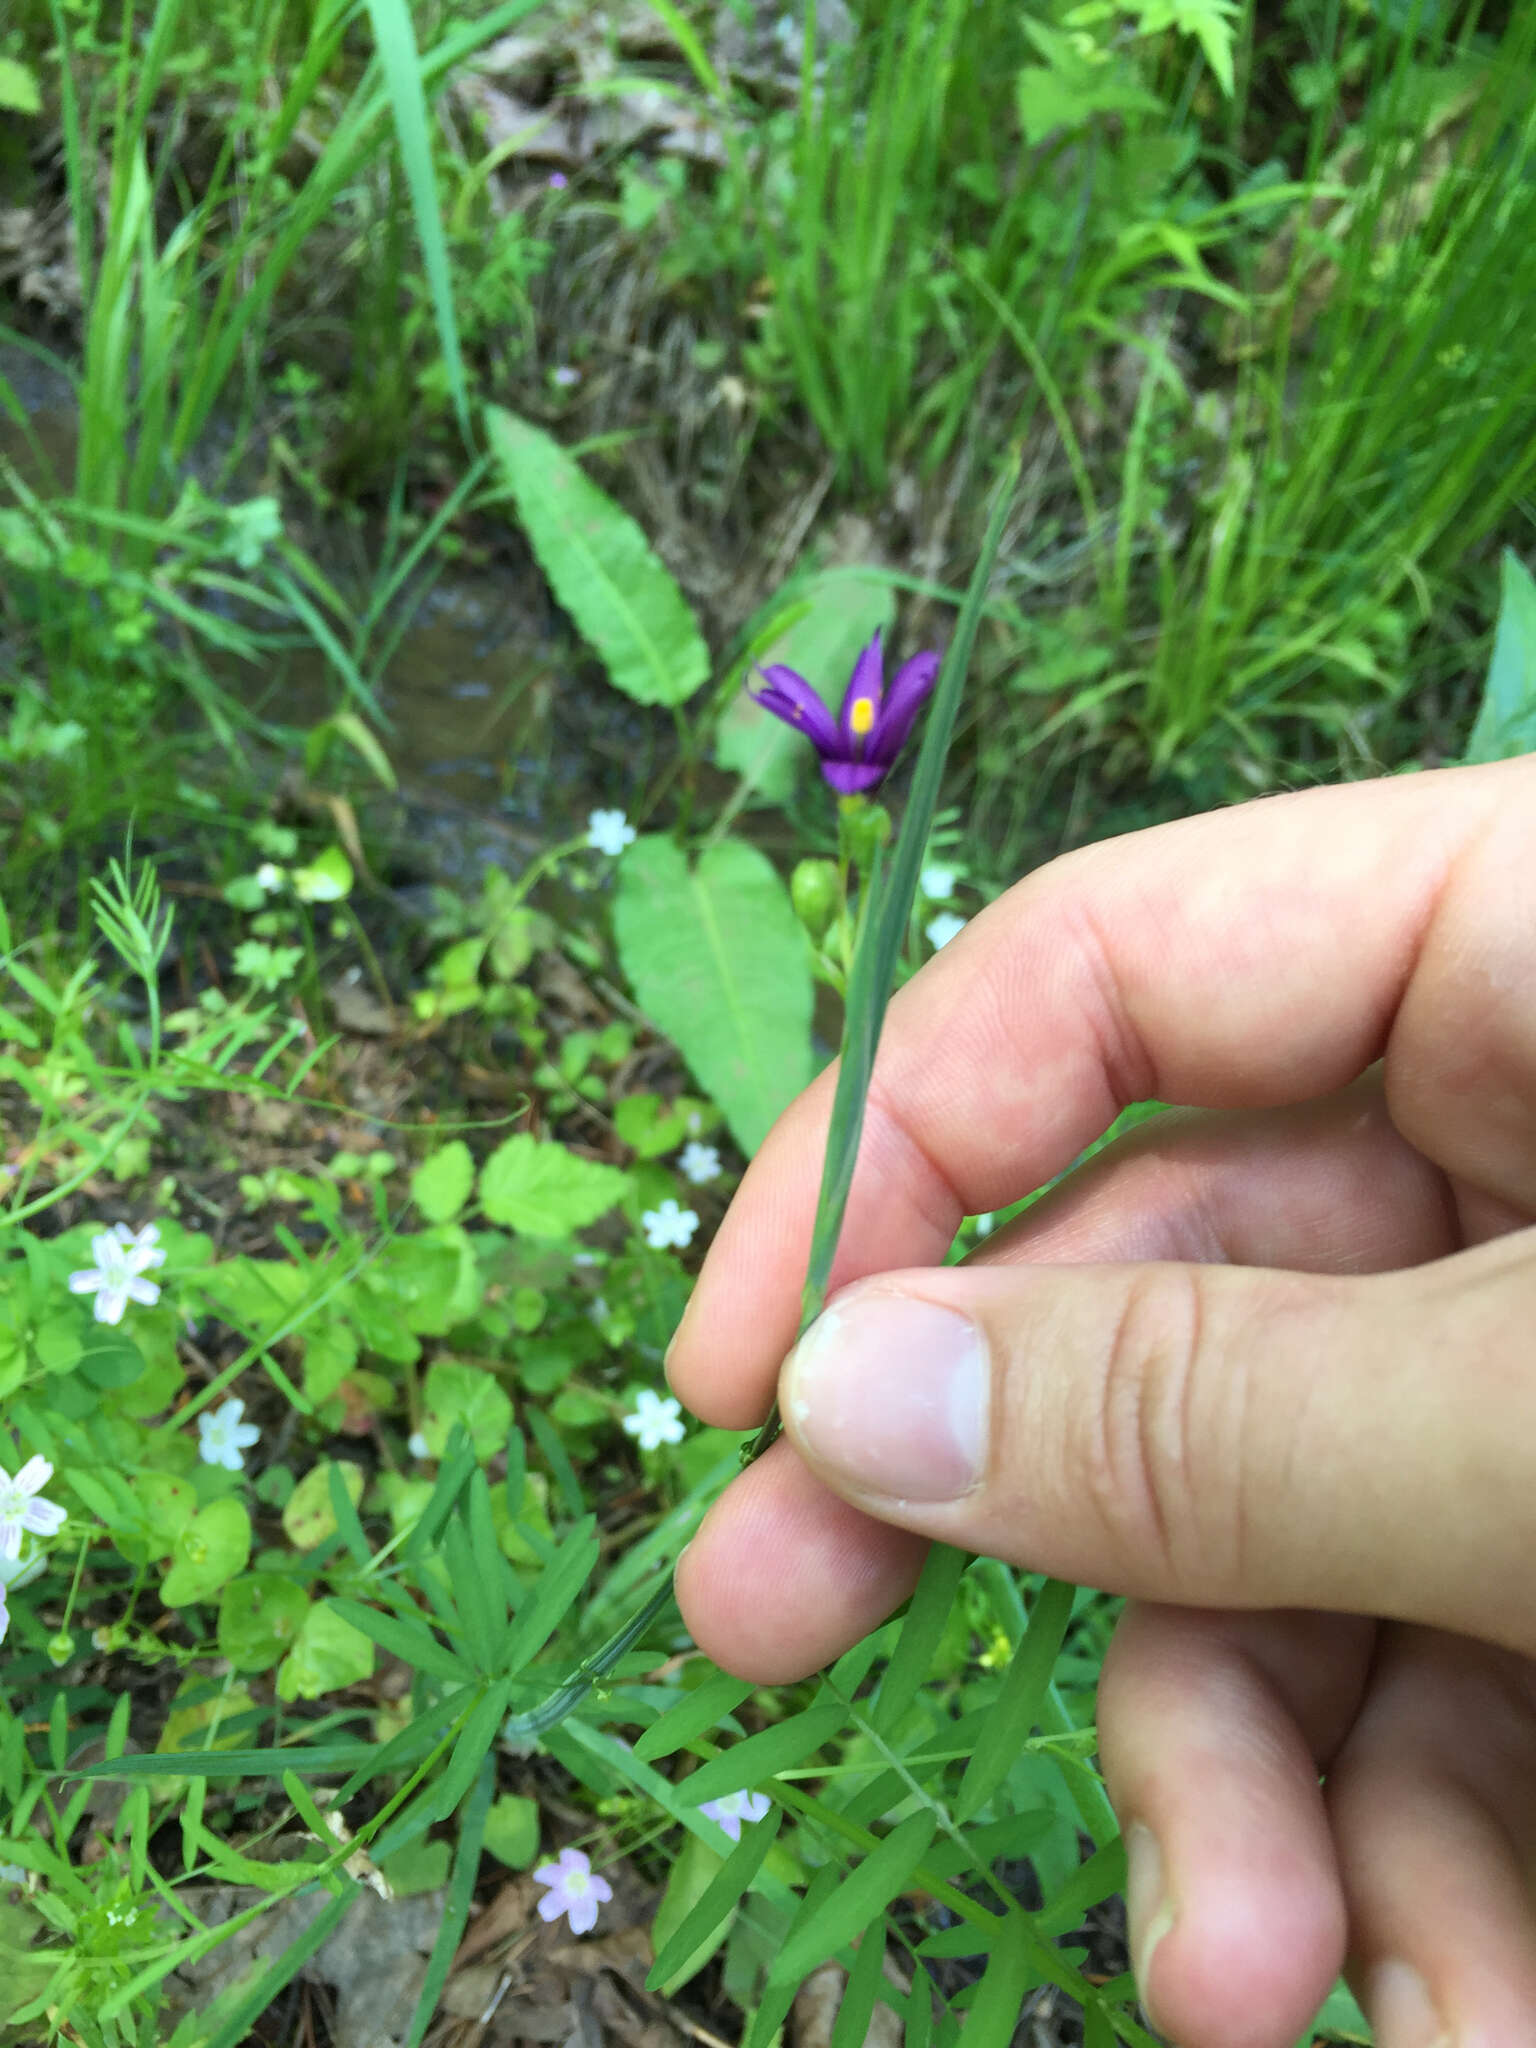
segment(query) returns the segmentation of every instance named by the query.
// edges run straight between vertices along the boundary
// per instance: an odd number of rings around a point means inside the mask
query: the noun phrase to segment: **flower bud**
[[[878,850],[888,844],[892,831],[891,815],[880,805],[859,797],[841,799],[839,806],[840,840],[844,853],[860,871],[867,869]]]
[[[61,1668],[68,1663],[74,1654],[75,1644],[73,1636],[65,1631],[60,1631],[51,1638],[46,1646],[46,1653],[51,1664],[56,1668]]]
[[[841,908],[841,892],[837,867],[833,861],[822,858],[802,859],[794,869],[791,879],[791,900],[797,916],[813,940],[822,938]]]

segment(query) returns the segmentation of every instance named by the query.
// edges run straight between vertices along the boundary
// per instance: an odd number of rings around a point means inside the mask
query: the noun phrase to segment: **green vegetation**
[[[212,2047],[293,2038],[312,1983],[341,1984],[359,1912],[427,1901],[429,1929],[400,1992],[417,2043],[471,1977],[468,1916],[558,1857],[607,1926],[646,1928],[635,2008],[768,2048],[804,1975],[831,1957],[849,1972],[833,2044],[859,2044],[878,1998],[915,2042],[1008,2043],[1023,1997],[1053,1984],[1078,2002],[1092,2048],[1148,2041],[1106,1902],[1125,1870],[1093,1759],[1092,1688],[1113,1616],[1107,1600],[936,1550],[910,1607],[811,1684],[754,1692],[692,1650],[669,1596],[670,1564],[738,1462],[740,1439],[684,1423],[662,1398],[661,1360],[742,1162],[821,1061],[840,1005],[865,1057],[887,990],[1028,862],[1087,836],[1261,788],[1520,751],[1536,730],[1536,589],[1525,569],[1536,365],[1524,331],[1536,277],[1536,13],[1518,8],[867,0],[777,18],[740,0],[588,11],[530,0],[21,0],[0,31],[0,1494],[19,1548],[0,1560],[0,2041]],[[876,807],[837,811],[805,745],[745,693],[754,663],[784,663],[835,702],[868,639],[969,645],[954,746],[925,755],[889,856]],[[817,1244],[824,1285],[868,1068],[850,1057]],[[963,609],[994,501],[1003,548]],[[1321,2024],[1365,2038],[1342,1993]]]

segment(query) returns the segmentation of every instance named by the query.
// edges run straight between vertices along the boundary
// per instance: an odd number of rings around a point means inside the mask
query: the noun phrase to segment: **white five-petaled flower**
[[[936,951],[943,948],[964,929],[967,920],[952,912],[945,911],[935,916],[926,926],[925,935]]]
[[[13,1476],[0,1474],[0,1557],[13,1560],[20,1555],[23,1532],[28,1531],[41,1536],[52,1536],[67,1520],[65,1509],[37,1497],[53,1475],[53,1464],[36,1454]]]
[[[416,1460],[428,1460],[432,1455],[430,1445],[424,1433],[418,1430],[411,1433],[408,1439],[407,1448],[410,1455]]]
[[[694,1210],[682,1208],[675,1198],[666,1197],[656,1209],[643,1212],[642,1221],[647,1244],[654,1249],[687,1248],[698,1228],[699,1218]]]
[[[721,1172],[721,1157],[716,1147],[693,1140],[686,1145],[679,1157],[678,1165],[685,1178],[694,1185],[705,1185],[717,1179]]]
[[[617,856],[636,838],[636,832],[621,809],[596,809],[589,814],[587,844],[596,850],[610,856]]]
[[[569,1847],[562,1851],[558,1862],[541,1866],[534,1871],[535,1881],[550,1888],[538,1903],[539,1916],[548,1923],[566,1915],[573,1933],[589,1933],[596,1925],[599,1904],[612,1900],[612,1888],[606,1879],[592,1873],[588,1856],[580,1850]]]
[[[958,876],[954,868],[935,864],[924,867],[920,874],[920,887],[922,895],[934,903],[948,902],[952,897]]]
[[[151,1307],[159,1300],[159,1285],[143,1277],[147,1271],[163,1265],[166,1253],[158,1246],[158,1226],[150,1222],[136,1234],[121,1223],[92,1237],[91,1249],[97,1265],[70,1273],[67,1283],[72,1294],[94,1294],[93,1314],[97,1321],[114,1325],[121,1321],[129,1300]]]
[[[704,1802],[699,1809],[702,1814],[718,1823],[733,1842],[740,1840],[743,1822],[755,1823],[763,1819],[770,1810],[771,1802],[766,1794],[745,1790],[727,1794],[716,1800]]]
[[[680,1417],[680,1403],[673,1397],[660,1397],[651,1389],[641,1389],[636,1393],[634,1410],[624,1417],[622,1424],[624,1431],[637,1439],[640,1448],[647,1452],[656,1451],[663,1443],[674,1444],[684,1441],[685,1429]]]
[[[244,1451],[259,1441],[260,1431],[256,1425],[243,1423],[244,1402],[231,1396],[214,1412],[205,1411],[198,1416],[199,1453],[203,1462],[231,1471],[243,1470]]]

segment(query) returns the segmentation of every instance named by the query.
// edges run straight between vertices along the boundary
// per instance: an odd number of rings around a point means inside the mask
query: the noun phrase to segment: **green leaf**
[[[775,1117],[812,1078],[810,1030],[814,991],[808,947],[784,886],[765,855],[740,841],[727,840],[709,849],[693,869],[671,839],[652,835],[636,842],[623,857],[614,915],[615,935],[625,971],[643,1008],[678,1047],[707,1093],[719,1105],[744,1152],[755,1152]]]
[[[981,1737],[967,1765],[953,1807],[955,1819],[963,1824],[973,1818],[1003,1783],[1023,1745],[1035,1727],[1071,1615],[1075,1589],[1061,1581],[1046,1580],[1037,1594],[1027,1627]]]
[[[493,1376],[481,1368],[449,1361],[438,1361],[428,1369],[423,1392],[422,1431],[433,1457],[442,1458],[455,1425],[462,1426],[478,1459],[490,1458],[505,1445],[512,1419],[512,1401]]]
[[[33,73],[17,59],[0,56],[0,109],[27,115],[37,115],[41,110],[41,99],[36,79]]]
[[[538,1803],[535,1799],[507,1793],[496,1800],[490,1810],[486,1823],[485,1846],[500,1862],[512,1869],[526,1869],[533,1863],[538,1853],[540,1834],[540,1815]]]
[[[334,1602],[326,1601],[309,1607],[294,1645],[279,1668],[276,1689],[279,1697],[287,1701],[316,1698],[368,1678],[374,1669],[374,1646],[370,1638],[345,1619]]]
[[[935,1816],[924,1811],[903,1822],[851,1871],[812,1921],[790,1934],[769,1970],[769,1985],[796,1984],[861,1933],[909,1883],[932,1840],[936,1825]]]
[[[598,1560],[600,1549],[594,1517],[588,1516],[576,1524],[543,1569],[533,1591],[518,1612],[502,1652],[503,1667],[514,1673],[531,1663],[574,1604]]]
[[[753,667],[782,662],[805,677],[835,712],[840,707],[857,655],[877,630],[889,629],[895,618],[894,590],[888,580],[843,569],[818,573],[796,587],[782,612],[788,616],[781,630],[767,629],[770,635],[753,658]],[[783,805],[792,797],[801,766],[813,763],[816,755],[804,737],[753,701],[747,679],[718,724],[715,751],[719,765],[738,772],[759,800]]]
[[[599,655],[614,686],[643,704],[679,705],[709,678],[709,654],[687,601],[633,519],[600,490],[551,436],[510,412],[492,406],[485,412],[489,447],[514,500],[532,547],[558,600]]]
[[[448,1682],[463,1685],[472,1679],[471,1671],[437,1641],[424,1622],[387,1615],[360,1602],[338,1597],[329,1603],[334,1611],[390,1654],[399,1658],[413,1669],[427,1672]]]
[[[432,1224],[446,1223],[458,1216],[468,1198],[474,1182],[474,1160],[464,1140],[456,1139],[436,1150],[413,1171],[410,1184],[412,1197],[425,1219]]]
[[[1341,1979],[1333,1988],[1313,2024],[1302,2038],[1309,2044],[1315,2033],[1323,2033],[1333,2039],[1351,2043],[1370,2044],[1373,2038],[1369,2025],[1348,1986]]]
[[[323,1460],[310,1470],[295,1488],[282,1512],[282,1526],[291,1543],[301,1551],[311,1550],[337,1532],[338,1523],[331,1495],[332,1460]],[[334,1461],[341,1484],[354,1506],[360,1501],[366,1482],[362,1467],[351,1459]]]
[[[223,1588],[218,1617],[219,1652],[239,1671],[265,1670],[278,1663],[294,1643],[309,1605],[308,1593],[296,1580],[280,1572],[259,1572],[234,1579]]]
[[[295,893],[303,903],[320,904],[343,900],[350,894],[354,879],[351,863],[340,847],[333,845],[323,850],[310,865],[293,869],[289,878]]]
[[[504,1141],[483,1165],[480,1178],[480,1204],[487,1218],[529,1237],[562,1238],[594,1222],[623,1198],[629,1187],[629,1177],[616,1168],[582,1157],[555,1141],[541,1141],[524,1132]]]
[[[668,1998],[694,1977],[724,1940],[734,1915],[734,1900],[721,1914],[713,1915],[697,1939],[686,1945],[675,1942],[676,1935],[722,1869],[727,1859],[691,1835],[687,1836],[673,1861],[664,1893],[656,1909],[651,1932],[656,1952],[669,1954],[666,1975],[654,1979]]]
[[[244,1504],[233,1497],[215,1500],[198,1512],[179,1532],[172,1547],[170,1569],[161,1588],[161,1601],[168,1607],[178,1607],[209,1598],[245,1568],[251,1545],[251,1525]]]
[[[883,1925],[872,1929],[859,1948],[846,1982],[832,2032],[830,2048],[863,2048],[869,2033],[876,2001],[884,1981],[885,1929]]]
[[[1034,1980],[1030,1951],[1023,1937],[1023,1915],[1014,1906],[998,1920],[987,1967],[968,2014],[963,2036],[967,2048],[1007,2048],[1017,2028],[1022,1999]]]
[[[798,1765],[842,1731],[847,1713],[841,1701],[818,1705],[732,1745],[692,1774],[680,1789],[690,1805],[696,1806],[731,1792],[753,1788],[783,1770]]]
[[[682,1889],[694,1892],[685,1909],[664,1924],[665,1899],[651,1931],[657,1957],[646,1981],[649,1989],[661,1988],[668,1997],[697,1971],[725,1936],[741,1900],[760,1870],[779,1832],[783,1811],[775,1807],[761,1822],[744,1826],[739,1840],[724,1859],[690,1835],[683,1854],[694,1852],[697,1872],[706,1873],[706,1881],[695,1889],[692,1876]]]
[[[666,1757],[720,1724],[721,1720],[755,1690],[753,1684],[723,1672],[718,1672],[669,1708],[634,1742],[634,1753],[646,1762]]]
[[[952,1613],[961,1577],[967,1565],[967,1554],[941,1543],[931,1546],[895,1648],[880,1685],[872,1723],[881,1734],[890,1735],[918,1694]]]
[[[1463,759],[1465,764],[1485,763],[1536,751],[1536,582],[1510,549],[1502,556],[1501,601],[1495,643],[1479,709]]]

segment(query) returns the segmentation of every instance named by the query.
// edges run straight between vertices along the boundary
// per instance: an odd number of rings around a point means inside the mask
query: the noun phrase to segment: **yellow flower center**
[[[856,736],[862,737],[868,734],[873,725],[875,717],[875,706],[870,698],[861,698],[856,700],[851,709],[849,716],[850,727]]]

